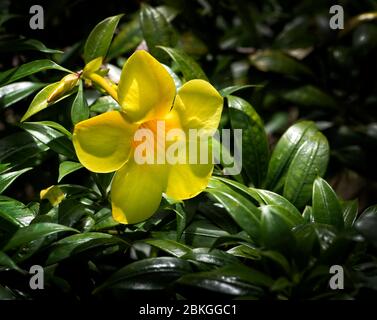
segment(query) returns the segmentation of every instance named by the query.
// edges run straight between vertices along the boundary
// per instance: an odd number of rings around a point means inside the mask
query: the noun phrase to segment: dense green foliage
[[[60,16],[57,12],[67,1],[45,4],[46,30],[32,31],[21,23],[19,14],[27,16],[29,5],[3,2],[0,22],[0,299],[48,299],[57,297],[72,300],[137,297],[154,297],[170,299],[214,297],[257,299],[327,299],[376,298],[377,282],[377,208],[376,201],[377,93],[376,71],[377,37],[376,17],[366,20],[358,15],[377,10],[376,1],[339,1],[345,9],[345,30],[329,30],[329,6],[327,1],[171,1],[167,0],[128,4],[115,2],[105,8],[93,1],[81,1],[94,9],[92,17],[81,4],[68,6]],[[209,79],[226,99],[220,127],[243,130],[243,165],[241,175],[224,177],[222,164],[217,166],[206,191],[193,199],[178,204],[164,198],[158,211],[151,219],[136,225],[120,225],[113,221],[108,197],[112,174],[94,174],[81,167],[70,139],[74,124],[91,116],[119,108],[116,102],[96,85],[81,80],[53,99],[49,98],[69,72],[78,72],[92,59],[106,55],[101,73],[116,79],[125,60],[138,47],[146,48],[175,74],[177,84],[196,78]],[[45,267],[45,290],[31,290],[29,268],[36,264]],[[344,266],[345,290],[329,289],[330,269],[332,265]],[[53,185],[48,196],[40,200],[40,191]]]

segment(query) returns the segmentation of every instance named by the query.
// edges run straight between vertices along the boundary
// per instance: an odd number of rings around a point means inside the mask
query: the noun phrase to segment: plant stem
[[[86,77],[91,80],[97,84],[113,97],[117,102],[118,100],[117,92],[116,90],[112,85],[112,83],[108,80],[97,74],[93,73],[90,74]]]

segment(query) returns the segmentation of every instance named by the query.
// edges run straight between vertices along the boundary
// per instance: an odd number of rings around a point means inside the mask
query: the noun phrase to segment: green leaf
[[[285,180],[285,176],[291,162],[301,145],[311,136],[315,134],[318,130],[313,122],[309,121],[302,121],[291,126],[282,136],[279,140],[272,154],[269,164],[267,176],[265,185],[266,185],[265,189],[277,192],[283,188]]]
[[[358,212],[358,201],[356,200],[351,200],[349,201],[344,201],[341,203],[343,214],[343,218],[345,227],[352,227],[356,219]]]
[[[264,293],[262,287],[268,287],[272,285],[273,281],[271,277],[254,269],[252,269],[242,265],[236,265],[234,266],[228,266],[214,270],[214,271],[194,273],[182,276],[177,282],[178,284],[187,288],[196,288],[207,291],[207,293],[214,292],[231,296],[236,296],[253,295],[260,296]],[[197,295],[194,290],[195,297]]]
[[[318,88],[314,86],[310,85],[307,85],[290,90],[284,91],[282,97],[286,100],[292,103],[300,106],[309,107],[319,107],[327,109],[333,109],[337,107],[336,101],[329,95]]]
[[[277,251],[269,250],[261,250],[260,252],[262,257],[265,257],[272,261],[278,265],[288,274],[290,274],[290,270],[291,268],[289,262],[285,256],[281,253]]]
[[[30,224],[30,222],[34,219],[35,215],[31,210],[22,203],[14,199],[4,196],[0,196],[0,229],[3,224],[2,220],[6,220],[11,223],[15,226],[20,227],[24,227]]]
[[[94,226],[93,230],[99,230],[108,229],[120,224],[113,219],[111,210],[108,208],[103,208],[97,212],[94,216],[96,222]]]
[[[191,261],[197,263],[209,265],[218,267],[222,267],[228,265],[240,264],[240,261],[232,255],[221,250],[216,249],[202,248],[196,248],[191,250],[180,258]]]
[[[211,247],[219,237],[229,236],[229,233],[221,229],[207,221],[208,220],[201,220],[193,221],[184,231],[181,238],[181,242],[194,247]],[[176,241],[177,237],[177,233],[174,231],[153,231],[152,234],[153,238],[162,239],[167,239],[171,240]]]
[[[105,57],[110,46],[112,38],[119,21],[124,14],[113,16],[105,19],[95,26],[96,27],[92,30],[87,39],[84,48],[84,55],[83,53],[85,63],[87,63],[94,59],[98,57]]]
[[[191,252],[191,248],[188,246],[172,240],[166,239],[148,239],[143,241],[143,242],[160,249],[173,256],[178,258],[183,256],[188,253]]]
[[[32,123],[40,125],[49,127],[55,129],[60,132],[67,136],[70,140],[72,136],[72,134],[60,124],[52,121],[39,121],[37,122],[32,122]]]
[[[220,181],[210,180],[209,187],[206,191],[214,197],[216,201],[223,205],[230,215],[239,226],[255,241],[259,238],[260,228],[260,212],[258,208],[247,199],[224,184]]]
[[[298,225],[304,222],[304,220],[302,216],[296,207],[285,198],[280,195],[267,190],[252,188],[247,187],[242,184],[232,180],[220,177],[212,177],[211,180],[219,180],[234,188],[235,188],[246,194],[250,196],[254,199],[261,205],[275,205],[286,208],[287,212],[288,210],[292,220]]]
[[[20,165],[27,161],[40,156],[40,155],[49,148],[37,140],[36,140],[26,132],[17,132],[6,137],[0,140],[0,162],[7,162],[12,164],[12,167],[16,165]]]
[[[157,46],[166,52],[173,60],[177,65],[184,78],[186,82],[193,79],[203,79],[208,81],[208,79],[204,72],[198,63],[191,57],[181,50],[162,46]]]
[[[279,51],[274,51],[267,50],[263,51],[259,51],[250,57],[251,62],[255,67],[261,71],[266,72],[273,72],[291,76],[302,76],[300,75],[312,76],[312,71],[303,64],[299,62],[295,59]]]
[[[33,74],[44,70],[53,69],[71,73],[71,71],[59,65],[52,61],[47,59],[41,60],[36,60],[22,65],[18,67],[13,68],[0,73],[0,85],[2,86]]]
[[[222,89],[218,92],[224,97],[226,97],[234,93],[235,92],[249,88],[256,87],[259,85],[233,85],[235,86],[230,86]]]
[[[25,98],[37,90],[46,85],[42,83],[26,82],[17,82],[15,83],[9,84],[0,88],[0,108],[6,108],[12,105]]]
[[[139,22],[139,18],[136,14],[130,21],[120,26],[120,30],[114,38],[110,46],[109,51],[107,56],[109,60],[120,56],[136,48],[138,44],[142,42],[142,34]]]
[[[15,52],[31,50],[39,51],[45,53],[55,54],[58,53],[58,54],[63,53],[62,51],[54,49],[50,49],[46,47],[43,43],[35,39],[17,39],[13,40],[10,40],[0,42],[0,52],[9,52],[7,51]]]
[[[340,203],[336,194],[328,183],[322,178],[318,177],[314,182],[313,188],[312,205],[312,215],[315,222],[334,226],[340,229],[344,227],[343,214],[342,209]]]
[[[4,247],[3,250],[6,251],[25,245],[34,240],[37,239],[43,238],[50,235],[55,234],[59,232],[78,232],[77,230],[61,225],[53,223],[35,223],[37,224],[32,224],[23,228],[19,229],[12,237]]]
[[[98,292],[108,288],[116,288],[116,287],[129,290],[143,288],[143,290],[162,290],[178,278],[192,270],[189,263],[184,260],[172,257],[160,257],[156,258],[151,258],[138,261],[129,264],[116,272],[98,288],[93,292],[98,294]]]
[[[151,54],[159,60],[164,60],[164,56],[161,51],[157,46],[171,47],[175,47],[178,39],[175,31],[162,13],[157,9],[145,4],[143,4],[140,11],[140,26],[142,30],[143,36],[145,40]]]
[[[118,103],[110,96],[104,96],[99,98],[90,106],[90,110],[91,112],[102,113],[109,111],[116,110],[120,110],[120,107]]]
[[[78,170],[83,167],[81,164],[81,163],[69,161],[63,161],[59,166],[59,173],[58,182],[59,182],[67,175]]]
[[[0,267],[5,267],[11,269],[13,269],[21,273],[26,273],[21,269],[17,266],[17,265],[8,255],[1,251],[0,252]]]
[[[61,83],[59,82],[55,82],[47,86],[37,93],[30,105],[27,111],[22,118],[21,121],[22,122],[29,118],[33,115],[48,107],[65,98],[71,95],[74,91],[71,91],[63,95],[62,97],[55,101],[48,102],[48,98]]]
[[[34,137],[46,145],[54,151],[58,153],[66,156],[72,159],[76,158],[75,152],[72,143],[65,135],[60,132],[49,126],[44,125],[37,122],[26,122],[21,125],[21,127]]]
[[[85,97],[83,93],[83,86],[82,81],[80,81],[79,88],[76,96],[72,104],[71,111],[71,118],[72,122],[74,125],[81,121],[85,120],[89,118],[89,108]]]
[[[264,180],[267,170],[269,154],[269,150],[267,136],[265,132],[263,122],[252,106],[246,101],[241,98],[233,96],[227,96],[232,129],[242,129],[242,141],[236,141],[237,148],[240,150],[240,143],[242,143],[242,161],[244,170],[249,178],[255,186],[260,186]]]
[[[17,171],[9,172],[8,172],[0,174],[0,193],[1,193],[12,184],[12,182],[16,179],[21,175],[26,172],[32,169],[33,168],[25,168]]]
[[[295,245],[295,239],[291,230],[294,225],[288,222],[282,208],[275,206],[271,206],[267,205],[261,207],[262,214],[261,223],[261,238],[262,242],[266,248],[282,252],[287,253],[294,249]]]
[[[326,137],[321,132],[317,132],[303,143],[297,151],[289,166],[285,181],[283,195],[298,208],[301,209],[307,204],[311,197],[313,182],[317,176],[323,176],[326,171],[330,152],[328,143]]]
[[[377,247],[377,232],[376,234],[377,226],[377,205],[373,205],[364,210],[364,211],[357,220],[354,225],[355,225],[355,229],[358,231],[369,241],[376,247]]]
[[[295,206],[285,198],[282,196],[273,192],[266,190],[251,188],[251,190],[258,194],[259,197],[263,200],[265,204],[270,205],[276,205],[282,207],[283,207],[288,211],[290,215],[292,220],[294,220],[296,225],[303,223],[304,221],[303,217]]]
[[[16,300],[16,297],[14,293],[8,288],[1,285],[0,286],[0,300]]]
[[[260,254],[260,250],[253,247],[247,244],[242,244],[237,246],[236,246],[228,250],[227,249],[227,253],[234,255],[234,256],[248,259],[253,260],[259,260],[261,256]]]
[[[192,210],[188,210],[190,209],[185,210],[185,209],[181,203],[177,203],[175,206],[174,212],[176,213],[177,233],[177,241],[181,241],[180,240],[184,231],[188,224],[191,220],[194,213]]]
[[[312,207],[310,206],[305,206],[304,210],[302,214],[302,215],[306,222],[310,222],[313,221],[312,216]]]
[[[77,251],[82,244],[87,244],[95,240],[102,239],[112,239],[114,236],[104,233],[88,232],[90,233],[79,234],[75,234],[64,238],[58,241],[53,244],[53,248],[50,253],[47,260],[47,264],[53,264],[70,257],[74,255],[75,251]],[[89,246],[86,246],[86,250],[90,248]],[[98,246],[98,242],[95,242],[95,245]]]

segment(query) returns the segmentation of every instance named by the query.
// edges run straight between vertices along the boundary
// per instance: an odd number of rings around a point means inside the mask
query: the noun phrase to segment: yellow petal
[[[210,140],[197,138],[199,139],[191,140],[186,139],[186,152],[184,161],[178,162],[175,164],[171,164],[168,150],[167,152],[167,156],[169,164],[169,173],[165,192],[167,196],[176,200],[185,200],[194,197],[203,191],[207,186],[213,170],[214,166],[212,159],[212,145]]]
[[[120,223],[129,224],[137,223],[145,220],[152,216],[157,210],[160,204],[163,192],[166,185],[166,166],[142,164],[144,165],[136,164],[132,156],[126,165],[116,172],[111,188],[111,197],[113,218]]]
[[[223,104],[223,99],[216,89],[209,83],[207,81],[196,79],[187,82],[181,87],[175,100],[173,109],[179,114],[182,126],[186,132],[189,129],[202,129],[203,134],[211,136],[213,135],[218,127],[221,115]]]
[[[183,200],[188,199],[194,197],[203,191],[207,186],[213,170],[214,164],[178,164],[176,165],[171,165],[170,167],[167,185],[165,192],[167,196],[176,200]]]
[[[40,191],[40,199],[42,200],[47,199],[53,206],[57,206],[59,204],[65,199],[65,195],[63,191],[58,187],[60,186],[53,185],[49,187]]]
[[[117,170],[123,166],[127,160],[130,153],[133,136],[137,126],[129,123],[121,112],[115,111],[110,111],[84,121],[80,122],[75,126],[73,136],[73,142],[78,158],[82,165],[91,171],[103,173]]]
[[[175,94],[175,86],[172,78],[162,64],[161,64],[147,52],[142,50],[138,50],[128,59],[123,68],[118,88],[118,102],[126,113],[127,117],[133,122],[138,122],[161,118],[171,109]]]

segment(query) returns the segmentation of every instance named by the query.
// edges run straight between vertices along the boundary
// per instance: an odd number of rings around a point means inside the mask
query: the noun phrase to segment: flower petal
[[[132,224],[140,222],[147,219],[153,215],[159,207],[164,189],[166,185],[166,166],[142,164],[137,164],[132,157],[126,164],[126,165],[117,172],[112,183],[111,190],[112,211],[113,217],[118,222],[126,224]]]
[[[213,170],[214,164],[178,164],[176,165],[171,165],[170,168],[166,190],[166,195],[176,200],[180,200],[189,199],[196,196],[204,190],[207,186]]]
[[[141,122],[161,118],[168,113],[171,108],[176,93],[174,81],[162,64],[161,64],[147,52],[143,50],[138,50],[128,59],[123,68],[118,88],[118,101],[126,113],[127,117],[133,122]]]
[[[223,103],[223,99],[216,89],[209,83],[203,80],[196,79],[187,82],[181,87],[175,100],[173,109],[179,114],[182,126],[186,131],[189,129],[203,129],[203,133],[210,136],[213,135],[218,127],[221,115]]]
[[[80,122],[75,126],[73,136],[73,143],[78,157],[81,163],[90,171],[103,173],[117,170],[123,166],[127,160],[129,156],[134,133],[138,126],[129,123],[121,112],[115,111],[107,112],[84,121]]]

